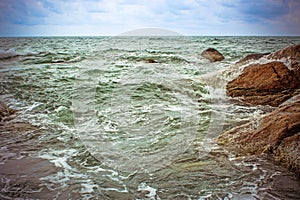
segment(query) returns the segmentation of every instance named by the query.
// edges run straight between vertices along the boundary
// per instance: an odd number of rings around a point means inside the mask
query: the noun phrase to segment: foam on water
[[[285,173],[288,180],[293,180],[293,176],[282,169],[273,166],[273,162],[267,159],[254,159],[247,157],[238,157],[216,145],[214,138],[223,131],[237,124],[246,123],[271,110],[267,107],[248,107],[236,105],[229,102],[225,94],[225,83],[237,76],[246,65],[242,65],[231,68],[226,68],[248,53],[274,51],[293,43],[299,43],[300,38],[275,38],[278,43],[270,41],[271,38],[237,37],[191,37],[159,38],[130,37],[108,38],[24,38],[8,39],[0,38],[0,45],[3,50],[0,54],[22,55],[12,62],[4,58],[5,63],[1,67],[0,98],[13,108],[20,110],[16,121],[24,120],[41,127],[41,132],[37,139],[44,148],[33,154],[54,164],[56,168],[52,175],[40,177],[51,191],[57,192],[57,198],[62,197],[65,191],[77,191],[82,199],[165,199],[169,198],[180,199],[255,199],[279,196],[284,200],[288,195],[284,192],[279,192],[272,185],[272,180],[278,180]],[[210,63],[198,54],[208,47],[214,47],[225,55],[226,59],[218,63]],[[1,147],[0,158],[4,163],[6,159],[15,159],[18,155],[10,154],[5,147]],[[293,187],[289,193],[289,199],[297,199],[297,187]],[[159,63],[148,63],[144,61],[150,57]],[[264,63],[266,60],[261,59],[247,64]],[[11,190],[7,185],[6,190]]]
[[[144,195],[148,198],[146,199],[153,200],[160,200],[159,195],[158,197],[156,191],[158,190],[149,186],[145,183],[140,183],[142,184],[139,184],[137,191],[140,192],[145,192],[148,194]]]

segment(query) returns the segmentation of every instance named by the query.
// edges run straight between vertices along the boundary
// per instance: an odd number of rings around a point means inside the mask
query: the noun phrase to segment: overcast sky
[[[184,35],[296,35],[300,36],[300,0],[0,0],[0,36],[92,36],[117,35],[134,29],[151,27],[168,29]]]

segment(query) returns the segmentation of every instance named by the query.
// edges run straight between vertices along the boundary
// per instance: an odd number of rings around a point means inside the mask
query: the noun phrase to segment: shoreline
[[[275,110],[266,114],[251,122],[236,127],[223,133],[216,139],[218,144],[238,153],[255,155],[266,154],[274,158],[276,163],[286,167],[300,178],[300,84],[300,44],[287,47],[270,54],[265,54],[249,56],[236,63],[236,65],[244,64],[245,66],[240,74],[226,85],[227,95],[231,98],[236,100],[245,105],[265,105],[272,106]],[[260,59],[264,59],[264,64],[252,64],[248,61],[256,61]]]

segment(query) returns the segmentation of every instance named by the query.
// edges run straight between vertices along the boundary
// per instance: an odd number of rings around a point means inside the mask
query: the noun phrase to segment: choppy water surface
[[[46,159],[55,164],[56,168],[52,174],[39,177],[49,189],[57,193],[56,199],[64,199],[63,192],[73,191],[68,198],[99,199],[299,199],[299,181],[290,173],[273,163],[267,156],[255,157],[239,157],[216,145],[213,139],[224,130],[255,118],[271,108],[265,107],[245,107],[234,104],[227,99],[223,87],[214,87],[205,82],[201,77],[229,66],[248,53],[259,52],[273,52],[288,45],[300,43],[300,37],[146,37],[86,37],[82,38],[73,37],[69,38],[0,38],[0,81],[1,100],[21,111],[16,120],[24,120],[41,127],[41,133],[36,141],[45,148],[41,150],[33,152],[31,156]],[[198,54],[208,47],[213,47],[222,52],[226,59],[218,63],[210,63]],[[2,187],[1,198],[9,198],[10,185],[6,184],[5,193]],[[0,156],[12,155],[2,146]],[[153,59],[157,63],[149,63],[149,59]],[[10,182],[3,177],[2,182]]]

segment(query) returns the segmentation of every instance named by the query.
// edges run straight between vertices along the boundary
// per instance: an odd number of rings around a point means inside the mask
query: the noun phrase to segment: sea
[[[63,199],[68,192],[68,199],[136,199],[154,200],[193,199],[201,200],[212,199],[300,199],[300,181],[295,175],[276,163],[269,155],[240,155],[217,144],[216,139],[221,133],[234,127],[257,119],[274,108],[267,106],[244,106],[226,96],[225,84],[239,74],[225,73],[219,78],[220,72],[225,71],[246,55],[252,53],[274,52],[287,46],[300,43],[300,37],[235,37],[191,36],[155,37],[122,36],[118,37],[22,37],[0,38],[0,100],[19,112],[13,121],[27,122],[39,128],[40,132],[34,139],[43,148],[31,150],[31,142],[22,146],[22,151],[30,152],[28,156],[47,160],[56,168],[45,177],[43,172],[34,174],[42,183],[35,189],[25,187],[18,193],[20,198],[37,193],[40,200],[45,198],[41,191],[44,186],[57,195],[52,199]],[[1,199],[14,199],[14,188],[6,174],[0,174],[3,188],[0,188]],[[210,47],[215,48],[225,56],[223,61],[211,63],[200,55],[202,51]],[[3,145],[0,149],[1,160],[20,159]],[[14,138],[7,138],[7,143],[14,142]]]

